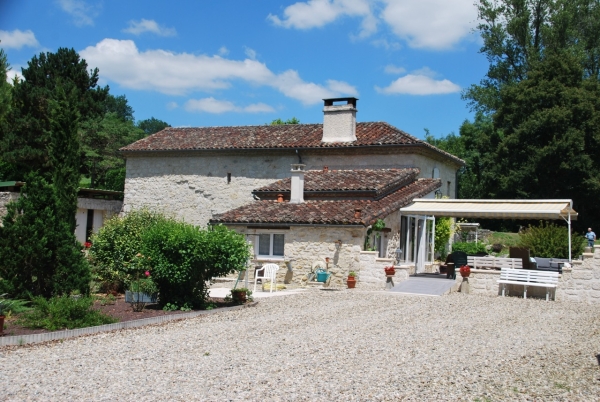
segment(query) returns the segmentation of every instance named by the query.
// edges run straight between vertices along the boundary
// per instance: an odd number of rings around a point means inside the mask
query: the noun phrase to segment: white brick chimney
[[[324,112],[323,135],[322,141],[327,143],[338,142],[351,142],[356,141],[356,108],[357,98],[349,97],[351,98],[340,98],[324,99]],[[346,102],[346,104],[334,105],[334,102]]]
[[[303,191],[304,193],[304,169],[306,165],[302,164],[291,164],[291,188],[290,203],[304,203]]]

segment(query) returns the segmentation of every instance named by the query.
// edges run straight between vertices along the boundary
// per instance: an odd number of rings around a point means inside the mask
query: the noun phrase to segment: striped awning
[[[414,199],[412,204],[400,209],[401,213],[407,215],[422,215],[473,218],[502,219],[542,219],[546,220],[563,219],[577,220],[577,213],[572,208],[572,200],[509,200],[445,199],[424,199]]]

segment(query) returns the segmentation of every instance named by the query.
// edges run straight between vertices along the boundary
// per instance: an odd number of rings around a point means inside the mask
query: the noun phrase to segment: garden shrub
[[[541,221],[539,226],[530,226],[521,234],[519,247],[529,248],[531,256],[547,258],[568,258],[568,228],[564,226],[559,226],[554,224]],[[585,243],[585,237],[580,235],[572,234],[572,257],[578,256],[584,251]]]
[[[143,235],[143,254],[149,257],[148,266],[152,279],[159,289],[159,300],[162,305],[189,306],[196,308],[205,308],[208,290],[208,283],[211,278],[223,276],[244,268],[250,254],[250,250],[244,236],[239,234],[220,225],[211,227],[206,231],[189,224],[172,220],[164,220],[148,228]]]
[[[41,297],[35,297],[32,302],[32,310],[21,314],[18,321],[19,324],[30,328],[43,328],[51,331],[68,328],[67,329],[81,328],[106,324],[117,322],[117,320],[91,308],[95,299],[88,297],[81,297],[76,299],[69,296],[62,296],[48,299]]]
[[[169,220],[161,214],[144,209],[132,211],[123,217],[114,217],[107,221],[104,225],[91,239],[92,245],[89,252],[89,256],[92,263],[94,279],[109,287],[114,286],[118,290],[123,290],[129,280],[137,273],[138,267],[134,260],[136,256],[142,249],[142,236],[147,229],[158,222],[164,222]]]
[[[452,251],[460,251],[464,252],[468,255],[474,255],[480,253],[487,253],[486,248],[484,244],[480,242],[474,243],[476,242],[454,242],[452,246]]]
[[[441,217],[436,219],[435,232],[435,251],[442,255],[443,255],[447,244],[449,239],[450,239],[452,222],[450,217]]]

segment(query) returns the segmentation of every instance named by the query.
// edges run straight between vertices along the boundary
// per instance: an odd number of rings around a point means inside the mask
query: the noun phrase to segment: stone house
[[[96,233],[104,224],[105,221],[120,213],[123,203],[120,199],[123,195],[122,192],[98,189],[80,188],[78,192],[75,235],[77,240],[82,244],[88,240],[92,233]],[[20,196],[20,189],[26,183],[15,181],[8,182],[0,182],[0,218],[7,214],[6,206],[9,202],[16,201]]]
[[[419,220],[400,216],[397,210],[417,197],[433,197],[435,193],[454,198],[457,171],[465,162],[384,122],[356,123],[357,98],[325,99],[323,124],[276,125],[228,127],[169,128],[120,149],[127,158],[124,204],[124,212],[143,207],[159,210],[194,224],[223,223],[246,235],[253,244],[258,261],[293,259],[294,271],[305,272],[316,259],[330,258],[338,280],[350,270],[361,271],[361,281],[365,283],[367,260],[374,262],[379,258],[389,265],[389,250],[396,250],[401,243],[407,245],[404,258],[407,263],[414,262],[414,239]],[[384,219],[387,230],[377,240],[378,251],[363,251],[366,231],[378,219]]]

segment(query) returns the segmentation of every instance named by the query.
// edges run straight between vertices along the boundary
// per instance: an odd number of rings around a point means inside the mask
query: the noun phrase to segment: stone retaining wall
[[[593,253],[583,253],[583,260],[576,260],[572,262],[572,268],[564,268],[555,292],[555,301],[578,302],[593,304],[600,304],[600,245],[595,245]],[[501,295],[501,289],[497,282],[500,277],[500,271],[490,270],[472,270],[469,278],[470,294]],[[527,293],[528,297],[546,298],[546,288],[540,287],[529,287]],[[523,285],[506,285],[506,295],[523,297]],[[462,283],[462,278],[457,272],[457,283]]]

